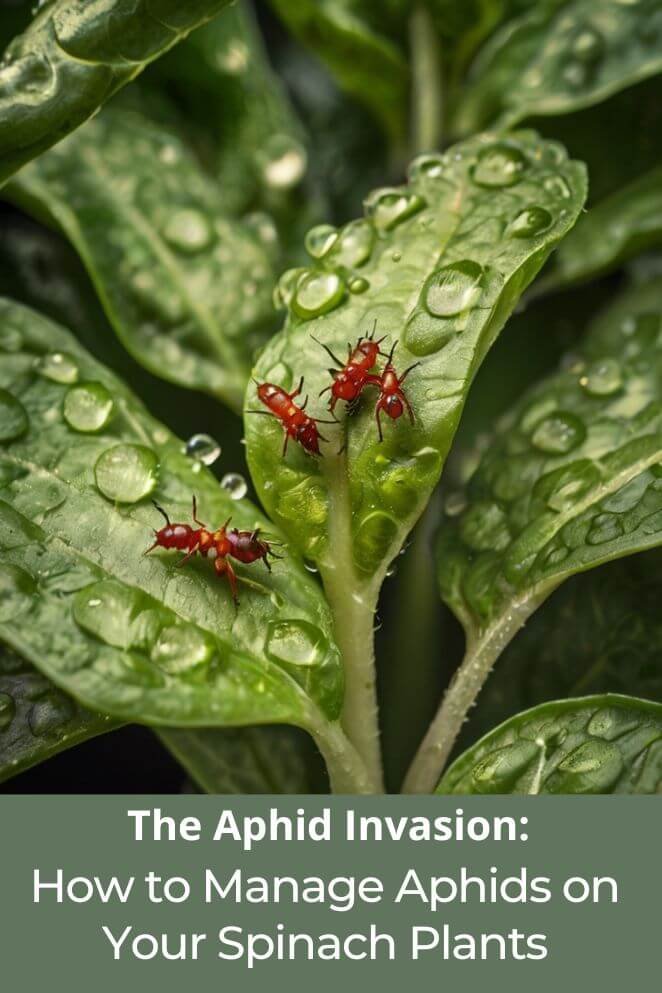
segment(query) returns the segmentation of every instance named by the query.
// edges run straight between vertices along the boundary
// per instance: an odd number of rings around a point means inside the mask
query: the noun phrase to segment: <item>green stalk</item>
[[[417,5],[412,12],[409,23],[412,75],[411,149],[413,155],[437,149],[441,145],[443,120],[442,73],[440,50],[436,30],[429,12],[423,5]]]

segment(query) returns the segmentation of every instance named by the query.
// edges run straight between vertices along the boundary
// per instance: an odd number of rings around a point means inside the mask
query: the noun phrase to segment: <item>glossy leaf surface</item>
[[[0,182],[4,181],[23,164],[41,153],[84,122],[117,90],[135,77],[151,61],[182,39],[193,29],[216,15],[229,0],[190,0],[183,4],[175,0],[104,0],[91,4],[81,0],[56,0],[45,5],[28,29],[11,43],[5,54],[0,73]]]
[[[443,794],[653,794],[662,793],[662,705],[629,697],[613,694],[548,703],[518,715],[491,732],[459,758],[447,771],[436,792]]]
[[[462,94],[455,115],[455,127],[461,135],[492,124],[496,119],[509,126],[532,116],[564,114],[597,103],[624,88],[662,71],[662,55],[659,44],[662,27],[662,6],[658,0],[632,4],[609,0],[574,0],[564,3],[552,1],[533,4],[518,18],[508,21],[490,40],[473,64],[466,89]]]
[[[288,552],[270,575],[261,564],[238,568],[241,605],[235,612],[225,583],[216,579],[209,560],[190,562],[183,570],[176,567],[179,554],[162,551],[142,557],[162,521],[149,501],[153,497],[168,509],[174,521],[190,522],[190,495],[197,494],[199,513],[214,527],[231,516],[237,528],[270,527],[247,501],[234,501],[203,466],[185,455],[181,443],[149,416],[125,387],[87,354],[61,328],[18,305],[3,300],[0,310],[0,403],[2,407],[0,457],[0,636],[62,688],[89,706],[131,721],[181,726],[215,726],[281,722],[319,724],[337,715],[342,695],[342,673],[331,637],[328,610],[314,581]],[[99,415],[91,432],[90,409]]]
[[[78,705],[75,700],[57,688],[37,670],[4,645],[0,645],[0,783],[66,749],[97,735],[112,730],[118,725],[107,716],[97,715]]]
[[[178,384],[212,393],[237,408],[241,402],[253,351],[262,341],[273,315],[271,299],[274,279],[270,249],[251,226],[226,216],[222,192],[202,171],[176,134],[137,115],[110,109],[22,171],[9,188],[10,196],[37,214],[50,216],[73,243],[86,265],[110,319],[126,348],[151,371]]]
[[[286,273],[280,283],[280,296],[288,305],[287,327],[266,346],[253,375],[291,390],[304,374],[310,414],[325,419],[325,402],[316,395],[331,383],[328,357],[315,338],[345,359],[348,344],[376,329],[376,337],[386,336],[384,350],[398,343],[394,361],[400,373],[413,363],[419,363],[406,381],[406,393],[416,417],[412,427],[406,415],[393,422],[383,415],[384,441],[379,443],[375,419],[376,389],[367,388],[354,415],[347,418],[338,404],[342,426],[322,425],[322,458],[312,458],[292,441],[284,459],[282,431],[276,420],[246,414],[249,465],[264,505],[307,557],[319,563],[323,573],[349,566],[365,581],[382,574],[424,506],[443,466],[472,377],[521,293],[559,239],[573,224],[586,192],[582,166],[568,161],[560,148],[527,132],[502,141],[487,134],[450,150],[443,156],[426,156],[413,163],[409,186],[375,191],[366,201],[366,216],[337,231],[311,232],[307,243],[318,257],[308,269]],[[247,408],[260,407],[254,387],[248,388]]]

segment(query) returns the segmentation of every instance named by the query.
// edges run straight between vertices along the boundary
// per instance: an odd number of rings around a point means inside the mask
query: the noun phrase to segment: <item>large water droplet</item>
[[[345,294],[345,284],[336,272],[320,272],[312,271],[300,279],[294,296],[292,300],[292,308],[301,318],[309,318],[330,312],[339,305]]]
[[[546,782],[547,792],[567,794],[600,794],[609,792],[621,774],[623,767],[623,760],[618,747],[605,741],[591,740],[582,744],[567,755]]]
[[[266,655],[273,661],[279,664],[287,664],[295,666],[314,666],[319,664],[324,660],[328,647],[328,643],[320,630],[308,622],[296,619],[297,620],[269,621],[265,649]]]
[[[94,471],[97,486],[101,493],[110,500],[122,503],[134,503],[150,494],[158,483],[158,461],[154,452],[145,446],[130,444],[119,444],[105,451],[97,460]]]
[[[96,382],[86,382],[71,387],[65,397],[63,407],[64,418],[74,430],[85,433],[98,432],[107,423],[113,408],[113,400],[110,393],[103,384]]]
[[[62,693],[54,691],[36,702],[32,707],[28,715],[28,723],[33,736],[46,737],[60,732],[62,726],[72,720],[75,714],[75,703]]]
[[[0,692],[0,732],[4,731],[10,726],[15,715],[16,708],[14,700],[8,693]]]
[[[229,494],[233,500],[239,500],[245,498],[247,491],[247,483],[243,476],[237,473],[226,473],[221,480],[221,485]]]
[[[532,206],[526,208],[517,215],[508,227],[506,233],[513,237],[520,238],[529,238],[545,231],[551,226],[553,219],[549,211],[544,208],[537,206]]]
[[[351,293],[356,294],[360,294],[366,291],[369,287],[369,282],[361,276],[356,276],[351,278],[348,284],[348,287]]]
[[[304,148],[288,136],[275,134],[268,141],[266,147],[260,157],[262,161],[262,173],[265,183],[272,189],[287,190],[299,183],[305,174],[307,163],[307,156]]]
[[[471,776],[473,785],[476,792],[483,794],[511,792],[517,782],[529,766],[533,764],[539,755],[539,748],[533,741],[519,741],[495,750],[477,764],[472,771]]]
[[[62,384],[71,384],[77,381],[78,375],[78,367],[73,358],[64,352],[55,352],[44,355],[36,362],[36,369],[41,376],[55,382]]]
[[[619,515],[612,513],[603,513],[597,515],[593,520],[589,531],[586,537],[587,544],[595,546],[616,540],[624,534],[624,526]]]
[[[474,168],[472,176],[474,182],[478,185],[488,188],[513,186],[521,180],[525,171],[528,167],[528,161],[522,152],[515,147],[505,144],[496,144],[482,151]]]
[[[81,590],[74,600],[73,615],[76,622],[81,628],[112,647],[121,648],[131,648],[134,638],[134,626],[139,623],[140,614],[137,591],[112,580],[98,582]]]
[[[331,252],[334,262],[351,269],[360,267],[367,262],[371,255],[375,239],[375,232],[373,226],[365,220],[361,219],[348,223],[340,232]]]
[[[189,624],[185,626],[169,625],[162,629],[151,651],[151,661],[169,675],[184,675],[207,665],[213,656],[215,648],[213,637]]]
[[[306,249],[311,256],[316,259],[321,259],[331,250],[338,237],[338,230],[334,226],[327,224],[322,224],[314,227],[308,231],[305,240],[305,245]]]
[[[373,511],[362,520],[356,532],[354,543],[354,558],[357,568],[364,572],[371,573],[380,565],[395,539],[398,527],[394,518],[382,511]]]
[[[566,454],[582,443],[586,436],[586,428],[582,421],[572,413],[560,411],[542,420],[535,429],[531,437],[532,444],[540,451],[550,454]]]
[[[605,358],[592,363],[580,379],[580,383],[587,393],[596,396],[608,396],[618,391],[622,385],[622,373],[620,365],[617,360],[610,358]]]
[[[444,172],[444,160],[441,155],[433,154],[423,154],[414,159],[410,165],[408,172],[409,177],[413,182],[419,179],[428,180],[435,180],[441,178]]]
[[[21,403],[10,393],[4,389],[0,389],[0,442],[8,442],[20,437],[27,431],[29,424],[27,412]]]
[[[480,297],[481,289],[481,281],[484,270],[479,264],[469,260],[463,260],[445,267],[432,274],[427,281],[423,292],[426,308],[433,316],[448,317],[457,315],[472,308]]]
[[[170,215],[163,229],[163,235],[170,245],[182,252],[188,254],[194,254],[206,248],[211,244],[214,237],[214,232],[211,222],[203,213],[195,209],[179,209]]]
[[[544,500],[549,508],[557,512],[563,512],[577,504],[600,480],[600,472],[598,467],[589,460],[580,460],[571,464],[552,471],[541,477],[535,484],[533,493],[536,498]]]
[[[417,194],[397,189],[384,188],[373,192],[365,201],[365,207],[367,215],[372,218],[375,225],[378,229],[385,231],[391,230],[420,211],[425,207],[425,200]]]
[[[214,464],[221,455],[221,447],[217,441],[210,435],[202,433],[198,433],[190,437],[187,442],[185,448],[185,454],[190,458],[197,460],[207,466]]]

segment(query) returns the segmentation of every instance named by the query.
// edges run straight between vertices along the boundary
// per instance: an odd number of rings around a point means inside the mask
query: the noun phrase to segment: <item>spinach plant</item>
[[[254,10],[247,1],[47,0],[33,14],[25,3],[0,25],[7,49],[0,71],[0,171],[3,235],[0,254],[0,778],[6,779],[90,737],[148,725],[199,788],[208,792],[645,793],[662,792],[662,678],[657,650],[662,501],[662,147],[659,136],[662,3],[571,0],[461,2],[457,0],[275,0]]]

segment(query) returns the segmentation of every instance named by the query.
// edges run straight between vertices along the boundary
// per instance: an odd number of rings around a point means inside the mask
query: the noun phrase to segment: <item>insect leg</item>
[[[378,402],[375,409],[375,414],[379,437],[379,443],[383,442],[383,435],[381,423],[380,418],[380,411],[381,409],[380,402]]]
[[[177,567],[181,567],[187,563],[196,553],[199,549],[199,544],[195,544],[176,564]]]

